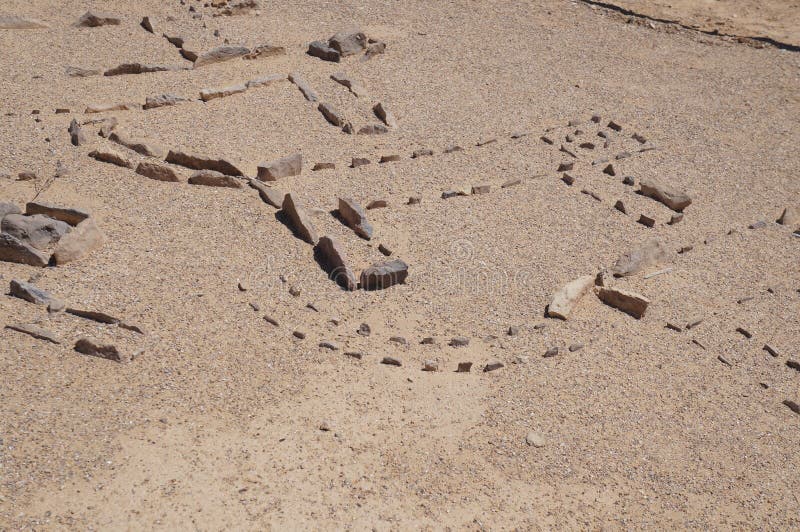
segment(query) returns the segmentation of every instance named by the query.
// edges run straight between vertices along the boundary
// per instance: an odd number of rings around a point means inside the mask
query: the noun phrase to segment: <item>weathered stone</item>
[[[37,174],[32,171],[26,170],[18,173],[17,180],[18,181],[28,181],[37,179]]]
[[[417,196],[411,196],[413,197],[409,197],[406,203],[408,205],[417,205],[421,203],[421,197]]]
[[[367,204],[366,209],[369,210],[379,208],[383,208],[387,207],[388,204],[386,200],[374,200]]]
[[[81,258],[89,254],[90,252],[99,248],[105,243],[106,238],[103,232],[97,226],[93,218],[88,218],[81,222],[71,231],[60,239],[53,253],[53,259],[58,266]]]
[[[155,180],[169,182],[180,182],[181,180],[180,176],[171,167],[153,162],[144,161],[139,163],[136,169],[136,173]]]
[[[669,251],[665,245],[657,239],[651,239],[630,250],[618,258],[615,264],[611,269],[611,273],[616,277],[623,277],[632,275],[665,262],[669,259]]]
[[[76,119],[72,119],[68,131],[70,135],[70,140],[73,146],[79,146],[85,144],[87,140],[85,134],[82,130]]]
[[[549,358],[557,356],[559,353],[559,347],[555,346],[547,349],[543,355],[544,358]]]
[[[341,58],[340,52],[330,46],[326,43],[321,41],[314,41],[309,44],[307,54],[321,59],[326,61],[335,62],[339,62]]]
[[[431,372],[438,372],[439,370],[439,366],[437,361],[431,360],[426,360],[423,364],[422,371]]]
[[[326,103],[320,103],[317,109],[321,112],[328,122],[335,126],[339,127],[343,127],[348,123],[343,114],[342,114],[334,107],[330,104]]]
[[[342,57],[353,55],[359,53],[365,49],[367,44],[367,39],[364,33],[357,30],[350,30],[336,33],[329,39],[328,44],[330,47],[339,52]]]
[[[629,186],[633,186],[635,183],[635,181],[633,177],[631,176],[625,176],[623,179],[622,183]]]
[[[0,233],[0,261],[12,262],[17,263],[40,267],[48,266],[49,256],[43,254],[31,246],[10,235],[4,233]]]
[[[148,16],[144,16],[141,21],[140,24],[141,27],[150,33],[154,33],[154,29],[152,23],[152,22]]]
[[[456,372],[463,373],[469,373],[473,364],[472,362],[460,362],[457,367],[457,368]]]
[[[398,359],[394,357],[389,356],[385,356],[381,361],[382,364],[396,366],[402,366],[402,362]]]
[[[472,186],[471,191],[472,194],[475,195],[487,194],[491,192],[491,185],[479,185],[475,186]]]
[[[116,117],[109,117],[98,122],[101,124],[97,134],[104,138],[108,138],[118,124],[118,121]]]
[[[594,283],[596,275],[586,275],[570,282],[565,285],[553,294],[550,304],[548,305],[546,313],[548,317],[567,320],[570,314],[580,299],[585,293]]]
[[[281,81],[285,81],[287,78],[287,76],[283,74],[272,74],[252,79],[247,81],[245,85],[249,89],[268,86],[276,82]]]
[[[159,158],[164,158],[166,151],[163,147],[151,140],[130,138],[125,133],[118,131],[114,131],[108,136],[109,140],[126,147],[142,155]]]
[[[388,288],[396,284],[403,284],[407,278],[408,272],[408,265],[402,260],[396,259],[391,261],[370,266],[361,272],[360,279],[361,288],[365,290],[375,290]]]
[[[244,92],[247,90],[247,86],[243,84],[239,84],[226,87],[213,89],[202,89],[200,92],[200,97],[202,101],[207,102],[216,99]]]
[[[215,187],[238,188],[242,188],[242,181],[236,177],[223,174],[219,172],[211,170],[198,170],[191,175],[188,180],[189,184]]]
[[[309,101],[314,102],[318,102],[318,96],[316,93],[300,75],[300,74],[296,72],[291,72],[288,76],[289,81],[296,85],[305,98]]]
[[[312,171],[318,171],[322,170],[335,169],[335,163],[331,162],[317,162],[319,163],[315,163],[314,168],[313,166]]]
[[[299,339],[301,340],[306,338],[306,333],[302,331],[296,330],[292,333],[294,337]]]
[[[670,219],[667,223],[670,225],[674,225],[680,222],[684,219],[684,214],[682,213],[677,213],[672,215]]]
[[[18,324],[16,325],[5,325],[7,329],[12,330],[26,334],[36,339],[44,340],[56,344],[60,344],[61,342],[60,338],[53,332],[34,324]]]
[[[182,46],[179,50],[180,55],[185,59],[189,61],[193,62],[197,60],[200,54],[192,49],[185,48]]]
[[[363,60],[367,60],[377,55],[385,53],[386,47],[386,43],[381,41],[377,41],[372,39],[369,39],[368,43]]]
[[[276,208],[281,209],[285,193],[274,187],[267,186],[257,179],[249,178],[248,182],[250,186],[258,191],[261,198],[264,202]]]
[[[111,149],[92,150],[88,155],[96,160],[127,168],[133,168],[133,164],[129,159],[119,152]]]
[[[109,69],[104,72],[104,76],[133,75],[147,73],[171,71],[188,70],[187,67],[180,65],[150,65],[138,63],[124,63],[116,67]]]
[[[119,25],[122,20],[118,17],[113,15],[102,13],[95,13],[88,11],[80,17],[76,25],[80,27],[97,27],[109,25]]]
[[[214,159],[206,157],[193,155],[178,151],[170,150],[167,155],[166,162],[197,170],[212,170],[226,175],[237,176],[243,176],[243,174],[239,169],[229,162],[223,159]]]
[[[404,337],[400,336],[392,336],[389,338],[389,342],[398,344],[403,346],[407,346],[408,345],[408,341]]]
[[[134,357],[131,353],[123,352],[116,346],[112,344],[101,344],[98,342],[85,337],[79,339],[76,343],[74,349],[78,352],[84,354],[114,361],[119,362],[128,362],[132,361]]]
[[[360,134],[374,135],[377,134],[385,134],[389,132],[388,128],[382,124],[372,124],[363,126],[359,129],[357,133]]]
[[[369,159],[363,158],[356,157],[352,158],[350,167],[352,168],[356,168],[362,166],[368,165],[371,163]]]
[[[782,404],[787,407],[793,412],[796,414],[800,415],[800,404],[794,401],[787,399],[782,401]]]
[[[66,66],[65,71],[66,75],[70,77],[80,78],[100,75],[101,71],[97,69],[87,69],[79,67],[71,66]]]
[[[360,205],[350,198],[338,198],[338,210],[340,215],[347,225],[360,237],[369,240],[372,238],[373,229],[366,217],[366,213]]]
[[[365,337],[369,337],[371,333],[371,327],[366,323],[361,323],[358,329],[356,330],[357,334],[358,334]]]
[[[363,352],[359,351],[346,351],[345,350],[344,355],[359,360],[363,359],[365,355]]]
[[[432,156],[434,153],[432,149],[418,149],[413,152],[411,156],[414,159],[426,156]]]
[[[147,96],[143,109],[147,110],[160,107],[176,105],[180,103],[188,101],[188,100],[173,94],[166,93],[158,96]]]
[[[569,346],[568,349],[571,352],[575,352],[580,350],[583,349],[584,345],[580,343],[574,343]]]
[[[351,93],[358,97],[367,96],[367,92],[358,82],[354,80],[346,74],[342,72],[336,72],[330,76],[332,80],[348,88]]]
[[[74,208],[62,207],[43,202],[35,201],[26,203],[26,215],[31,215],[42,214],[51,218],[62,221],[66,223],[74,226],[86,219],[90,217],[89,213],[83,210]]]
[[[622,200],[617,200],[614,205],[614,208],[624,214],[628,214],[625,206]]]
[[[527,445],[532,446],[538,448],[544,447],[546,444],[546,440],[543,434],[534,431],[530,431],[526,437],[526,441]]]
[[[400,160],[400,156],[396,154],[393,154],[389,155],[384,155],[380,157],[379,163],[395,162]]]
[[[10,295],[38,305],[48,305],[53,302],[60,303],[60,301],[47,291],[39,288],[32,284],[15,279],[10,282]]]
[[[643,214],[642,213],[637,221],[637,222],[641,224],[651,228],[654,227],[655,223],[655,219]]]
[[[691,198],[685,193],[677,190],[654,179],[640,180],[641,193],[644,195],[662,203],[671,209],[677,212],[681,212],[692,203]]]
[[[35,29],[49,28],[49,25],[37,19],[12,15],[0,15],[0,30],[12,30]]]
[[[607,126],[608,128],[618,132],[622,130],[622,126],[618,124],[613,121],[610,121]]]
[[[489,138],[491,139],[482,140],[476,143],[476,147],[480,147],[498,142],[496,138]]]
[[[441,197],[443,199],[449,199],[455,197],[462,196],[466,196],[470,194],[471,190],[470,191],[459,189],[455,189],[453,190],[449,190],[442,192]]]
[[[281,178],[300,175],[302,167],[302,155],[299,153],[268,162],[263,162],[258,165],[257,178],[262,181],[274,181]]]
[[[248,48],[240,46],[229,46],[228,45],[218,47],[200,54],[194,62],[194,67],[196,68],[207,65],[234,59],[244,56],[251,52]]]
[[[488,363],[484,366],[483,371],[485,373],[493,371],[500,369],[504,367],[503,363],[499,361],[493,361]]]
[[[470,342],[470,338],[462,336],[455,336],[449,342],[450,347],[464,347],[468,346]]]
[[[244,59],[251,60],[259,58],[264,58],[273,57],[286,54],[285,48],[281,46],[264,43],[266,44],[259,45],[253,48],[250,52],[243,56]]]
[[[349,291],[353,291],[357,289],[357,282],[354,274],[350,268],[346,257],[338,242],[334,238],[327,236],[323,236],[319,240],[315,247],[315,252],[318,260],[333,281],[343,288]]]
[[[92,104],[86,107],[84,113],[89,114],[106,112],[115,111],[121,111],[134,110],[140,107],[136,104],[128,103],[106,104],[102,103],[100,104]]]
[[[319,348],[327,349],[332,351],[336,351],[339,350],[339,346],[336,342],[330,341],[323,341],[318,344]]]
[[[788,206],[783,210],[781,216],[775,221],[779,224],[783,225],[792,226],[800,224],[800,208],[792,206]]]
[[[174,46],[178,48],[182,48],[185,41],[181,36],[169,35],[163,32],[162,36],[169,42]]]
[[[647,298],[637,293],[620,289],[601,287],[597,291],[597,295],[602,302],[630,315],[637,319],[642,319],[650,302]]]
[[[515,326],[510,326],[507,331],[507,335],[510,336],[515,336],[519,335],[519,331],[520,333],[519,327]]]
[[[613,165],[614,164],[608,164],[603,170],[602,172],[610,176],[616,176],[616,171]]]
[[[574,162],[568,161],[570,162],[564,162],[560,163],[557,169],[557,172],[564,172],[573,170],[574,166]]]
[[[290,226],[299,238],[313,245],[317,244],[318,238],[317,233],[311,221],[303,208],[299,206],[293,193],[287,193],[284,198],[282,205],[282,212]]]
[[[0,222],[6,215],[13,214],[21,214],[21,210],[17,205],[10,203],[4,202],[0,202]]]
[[[2,231],[40,250],[44,250],[61,238],[72,229],[67,223],[39,214],[29,216],[25,216],[20,214],[10,214],[5,216],[0,224]]]

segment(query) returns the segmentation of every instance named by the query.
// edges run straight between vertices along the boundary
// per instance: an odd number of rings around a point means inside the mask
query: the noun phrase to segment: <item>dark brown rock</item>
[[[367,38],[363,32],[356,30],[338,32],[328,40],[328,45],[339,53],[343,57],[359,53],[365,49],[367,44]]]
[[[74,349],[78,352],[84,354],[114,361],[119,362],[130,362],[133,358],[132,354],[122,352],[118,347],[112,344],[102,344],[88,338],[80,338],[76,343]]]
[[[386,365],[399,366],[397,367],[402,366],[402,362],[398,359],[394,357],[386,356],[382,359],[381,363]]]
[[[339,214],[348,226],[360,237],[369,240],[372,238],[373,229],[366,217],[366,213],[360,205],[350,198],[338,198],[338,206]]]
[[[115,150],[109,149],[92,150],[88,155],[96,160],[112,164],[126,168],[133,168],[133,163],[121,153]]]
[[[376,264],[362,271],[360,277],[360,284],[362,289],[369,290],[374,290],[385,289],[397,284],[401,284],[405,282],[408,274],[408,265],[402,260],[396,259],[388,262]]]
[[[309,44],[307,54],[330,62],[340,62],[341,58],[341,55],[339,51],[333,48],[326,43],[321,41],[314,41]]]
[[[72,119],[68,131],[70,135],[70,140],[73,146],[79,146],[85,144],[87,140],[85,134],[82,130],[76,119]]]
[[[642,295],[632,292],[620,289],[602,287],[598,289],[598,296],[602,302],[630,315],[637,319],[641,319],[645,313],[650,301]]]
[[[463,373],[469,373],[473,364],[472,362],[460,362],[458,365],[456,372]]]
[[[38,201],[33,201],[26,204],[26,215],[42,214],[54,219],[59,220],[74,226],[86,219],[90,217],[89,213],[80,209],[56,206],[52,204]]]
[[[10,235],[4,233],[0,233],[0,261],[12,262],[17,263],[40,267],[48,266],[49,256],[43,254],[31,246]]]
[[[331,162],[317,162],[319,163],[315,163],[314,168],[313,166],[312,171],[318,171],[322,170],[335,169],[335,163]]]
[[[372,110],[376,117],[377,117],[387,126],[391,128],[397,128],[397,123],[396,119],[392,113],[388,109],[384,103],[380,102],[373,106]]]
[[[353,291],[357,289],[357,282],[354,274],[350,268],[346,257],[338,242],[334,238],[327,236],[323,236],[319,240],[315,247],[315,251],[318,260],[328,274],[330,278],[340,286],[349,291]]]
[[[143,109],[147,110],[167,106],[172,106],[189,100],[186,99],[173,94],[166,93],[156,96],[147,96]]]
[[[180,182],[181,179],[174,169],[168,166],[153,162],[143,161],[138,164],[136,168],[136,173],[155,180],[169,182]]]
[[[95,13],[88,11],[80,17],[77,23],[77,26],[82,27],[97,27],[109,25],[119,25],[122,20],[118,17],[113,15],[101,13]]]
[[[166,162],[192,169],[199,170],[212,170],[226,175],[237,176],[243,176],[243,174],[239,169],[229,162],[223,159],[214,159],[201,156],[197,156],[174,150],[170,150],[167,155]]]
[[[264,202],[276,208],[281,209],[285,195],[285,193],[276,188],[268,186],[256,179],[250,178],[249,177],[248,182],[250,186],[258,191],[261,198]]]
[[[7,329],[12,330],[26,334],[36,339],[44,340],[55,344],[59,344],[62,342],[57,335],[51,331],[34,324],[18,324],[16,325],[5,325]]]
[[[284,198],[282,205],[282,212],[290,226],[299,238],[313,245],[317,244],[318,238],[317,233],[309,218],[302,207],[300,207],[292,193],[287,193]]]
[[[133,75],[147,73],[173,71],[186,70],[189,68],[181,65],[151,65],[139,63],[123,63],[116,67],[109,69],[104,72],[104,76]]]
[[[258,167],[257,179],[264,181],[274,181],[281,178],[300,175],[302,167],[302,155],[299,153],[281,158],[273,161],[260,163]]]
[[[155,142],[150,140],[132,138],[120,131],[114,131],[108,136],[109,140],[125,147],[142,155],[158,158],[163,158],[166,152],[164,148]]]
[[[318,110],[321,112],[328,122],[337,127],[345,127],[348,123],[343,114],[342,114],[334,107],[330,104],[326,103],[320,103],[318,106]]]
[[[238,188],[242,188],[242,181],[236,177],[227,175],[211,170],[198,170],[191,175],[188,180],[188,184],[216,187]]]
[[[418,149],[413,152],[411,156],[414,159],[427,156],[432,156],[434,153],[432,149]]]

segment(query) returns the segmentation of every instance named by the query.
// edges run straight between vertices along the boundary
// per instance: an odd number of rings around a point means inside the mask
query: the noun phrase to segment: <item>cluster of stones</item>
[[[90,214],[79,209],[58,206],[42,202],[34,201],[27,204],[24,215],[17,205],[9,203],[0,203],[0,260],[40,267],[44,267],[50,264],[60,265],[80,259],[104,244],[106,238]]]
[[[307,52],[310,55],[326,61],[335,62],[339,62],[344,58],[362,53],[365,60],[385,52],[386,44],[381,41],[367,37],[364,33],[356,29],[354,30],[342,31],[335,34],[326,41],[314,41],[310,43]]]
[[[19,280],[11,280],[9,290],[10,296],[24,300],[35,305],[46,307],[49,314],[55,314],[64,312],[73,316],[106,325],[115,326],[140,335],[144,334],[139,327],[129,324],[118,318],[104,312],[77,308],[67,305],[60,299],[33,284]],[[80,337],[75,344],[73,349],[79,353],[120,362],[129,362],[142,353],[143,349],[132,350],[113,343],[107,343],[86,337]],[[62,340],[58,335],[37,323],[6,324],[6,328],[45,341],[55,344],[61,344]]]

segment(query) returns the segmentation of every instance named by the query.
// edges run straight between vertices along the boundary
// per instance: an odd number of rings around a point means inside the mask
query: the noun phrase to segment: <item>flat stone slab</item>
[[[373,228],[367,219],[365,210],[360,205],[350,198],[338,198],[338,210],[340,215],[347,225],[360,237],[369,240],[372,238]]]
[[[595,275],[585,275],[566,284],[553,294],[551,301],[547,308],[547,316],[564,320],[567,320],[574,307],[580,299],[591,287],[594,283]]]
[[[26,215],[42,214],[67,223],[74,226],[86,219],[90,217],[89,213],[81,209],[59,206],[49,203],[38,201],[34,201],[26,203]]]
[[[293,230],[299,238],[313,245],[316,244],[319,238],[313,224],[303,208],[299,205],[295,197],[292,193],[287,193],[284,198],[282,205],[282,212]]]
[[[372,265],[361,272],[360,279],[361,288],[365,290],[374,290],[385,289],[397,284],[403,284],[407,278],[408,272],[408,265],[400,259],[396,259],[391,261]]]
[[[49,257],[31,246],[10,235],[4,233],[0,233],[0,261],[11,262],[39,267],[44,267],[48,265]]]
[[[274,181],[281,178],[299,175],[302,169],[302,155],[299,153],[291,155],[273,161],[260,163],[257,172],[257,178],[262,181]]]
[[[194,62],[194,67],[196,68],[215,63],[222,62],[242,57],[250,53],[250,49],[242,46],[221,46],[199,54],[197,58]]]
[[[242,171],[228,161],[223,159],[216,159],[203,156],[192,155],[181,151],[171,150],[167,153],[166,162],[192,169],[199,170],[212,170],[226,175],[237,176],[243,176]]]
[[[637,319],[641,319],[644,315],[650,302],[647,298],[635,292],[612,288],[600,287],[597,292],[599,299],[604,303],[610,306],[628,314]]]

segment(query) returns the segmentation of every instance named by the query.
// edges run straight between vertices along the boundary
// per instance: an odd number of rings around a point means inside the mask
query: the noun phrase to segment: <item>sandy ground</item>
[[[800,373],[785,362],[800,359],[800,241],[789,227],[773,223],[785,207],[800,205],[797,152],[800,135],[800,54],[682,30],[626,23],[604,10],[572,2],[302,2],[261,5],[260,14],[216,18],[201,2],[78,3],[11,0],[2,11],[46,20],[49,30],[2,30],[0,153],[0,200],[23,205],[32,198],[89,209],[109,239],[103,247],[77,262],[46,269],[0,262],[0,280],[29,279],[74,306],[106,311],[142,328],[144,336],[44,308],[7,295],[0,296],[0,325],[38,322],[64,338],[59,346],[0,329],[0,529],[594,529],[598,528],[789,529],[800,527],[800,417],[781,402],[800,401]],[[337,237],[356,272],[385,258],[376,249],[381,242],[410,265],[407,283],[388,290],[344,292],[314,262],[310,246],[294,236],[254,191],[160,182],[88,157],[90,150],[113,146],[87,124],[88,144],[72,147],[67,130],[70,121],[116,115],[119,130],[193,153],[229,158],[253,176],[258,162],[301,151],[304,171],[277,184],[307,205],[319,233]],[[615,284],[652,300],[644,319],[637,320],[586,294],[567,322],[543,317],[552,293],[568,281],[607,268],[629,248],[655,236],[671,250],[666,274],[619,279]],[[385,101],[400,124],[386,136],[347,135],[330,125],[288,80],[206,103],[193,101],[167,108],[84,115],[88,104],[134,102],[167,92],[196,99],[200,89],[299,71],[324,100],[339,107],[357,127],[376,122],[371,105]],[[188,35],[201,51],[228,42],[252,47],[267,42],[286,47],[286,56],[229,61],[191,70],[111,77],[68,78],[65,66],[106,69],[127,62],[190,65],[160,33]],[[308,43],[354,25],[387,44],[386,53],[365,62],[352,56],[335,65],[304,54]],[[621,183],[623,176],[663,179],[693,196],[682,223],[666,225],[673,211]],[[367,211],[376,236],[367,243],[329,214],[340,196],[388,200],[388,208]],[[126,365],[81,354],[71,346],[86,334],[145,351]],[[577,153],[572,187],[555,170],[568,157],[557,147],[578,129],[599,146]],[[73,23],[89,8],[121,15],[120,26],[76,28]],[[356,97],[328,77],[341,70],[363,84],[369,95]],[[440,199],[444,190],[483,184],[495,185],[490,194]],[[591,161],[630,150],[612,178]],[[702,324],[678,333],[665,326],[698,318]],[[60,160],[71,173],[47,184]],[[658,149],[640,153],[633,131]],[[466,348],[446,345],[457,334],[472,339]],[[368,157],[372,165],[348,169],[351,157]],[[154,20],[155,35],[138,26],[144,14]],[[541,448],[525,442],[531,430],[545,438]],[[320,161],[335,161],[336,170],[310,171]],[[641,213],[658,221],[652,229],[635,222]],[[37,172],[36,181],[15,180],[23,169]],[[420,371],[426,360],[438,361],[441,372]],[[484,374],[483,365],[496,359],[506,366]],[[433,157],[409,158],[421,147],[435,150]],[[401,359],[401,368],[379,363],[384,355]],[[464,360],[475,363],[471,373],[454,372]],[[612,144],[605,150],[597,131],[609,132]],[[399,162],[376,164],[387,154],[401,154]],[[369,338],[356,333],[361,322],[372,326]],[[338,352],[317,347],[321,341],[336,341]],[[619,198],[629,208],[626,216],[612,207]],[[352,349],[366,353],[360,361],[343,354]],[[617,135],[604,126],[612,120],[623,127]],[[465,150],[442,154],[453,143]]]

